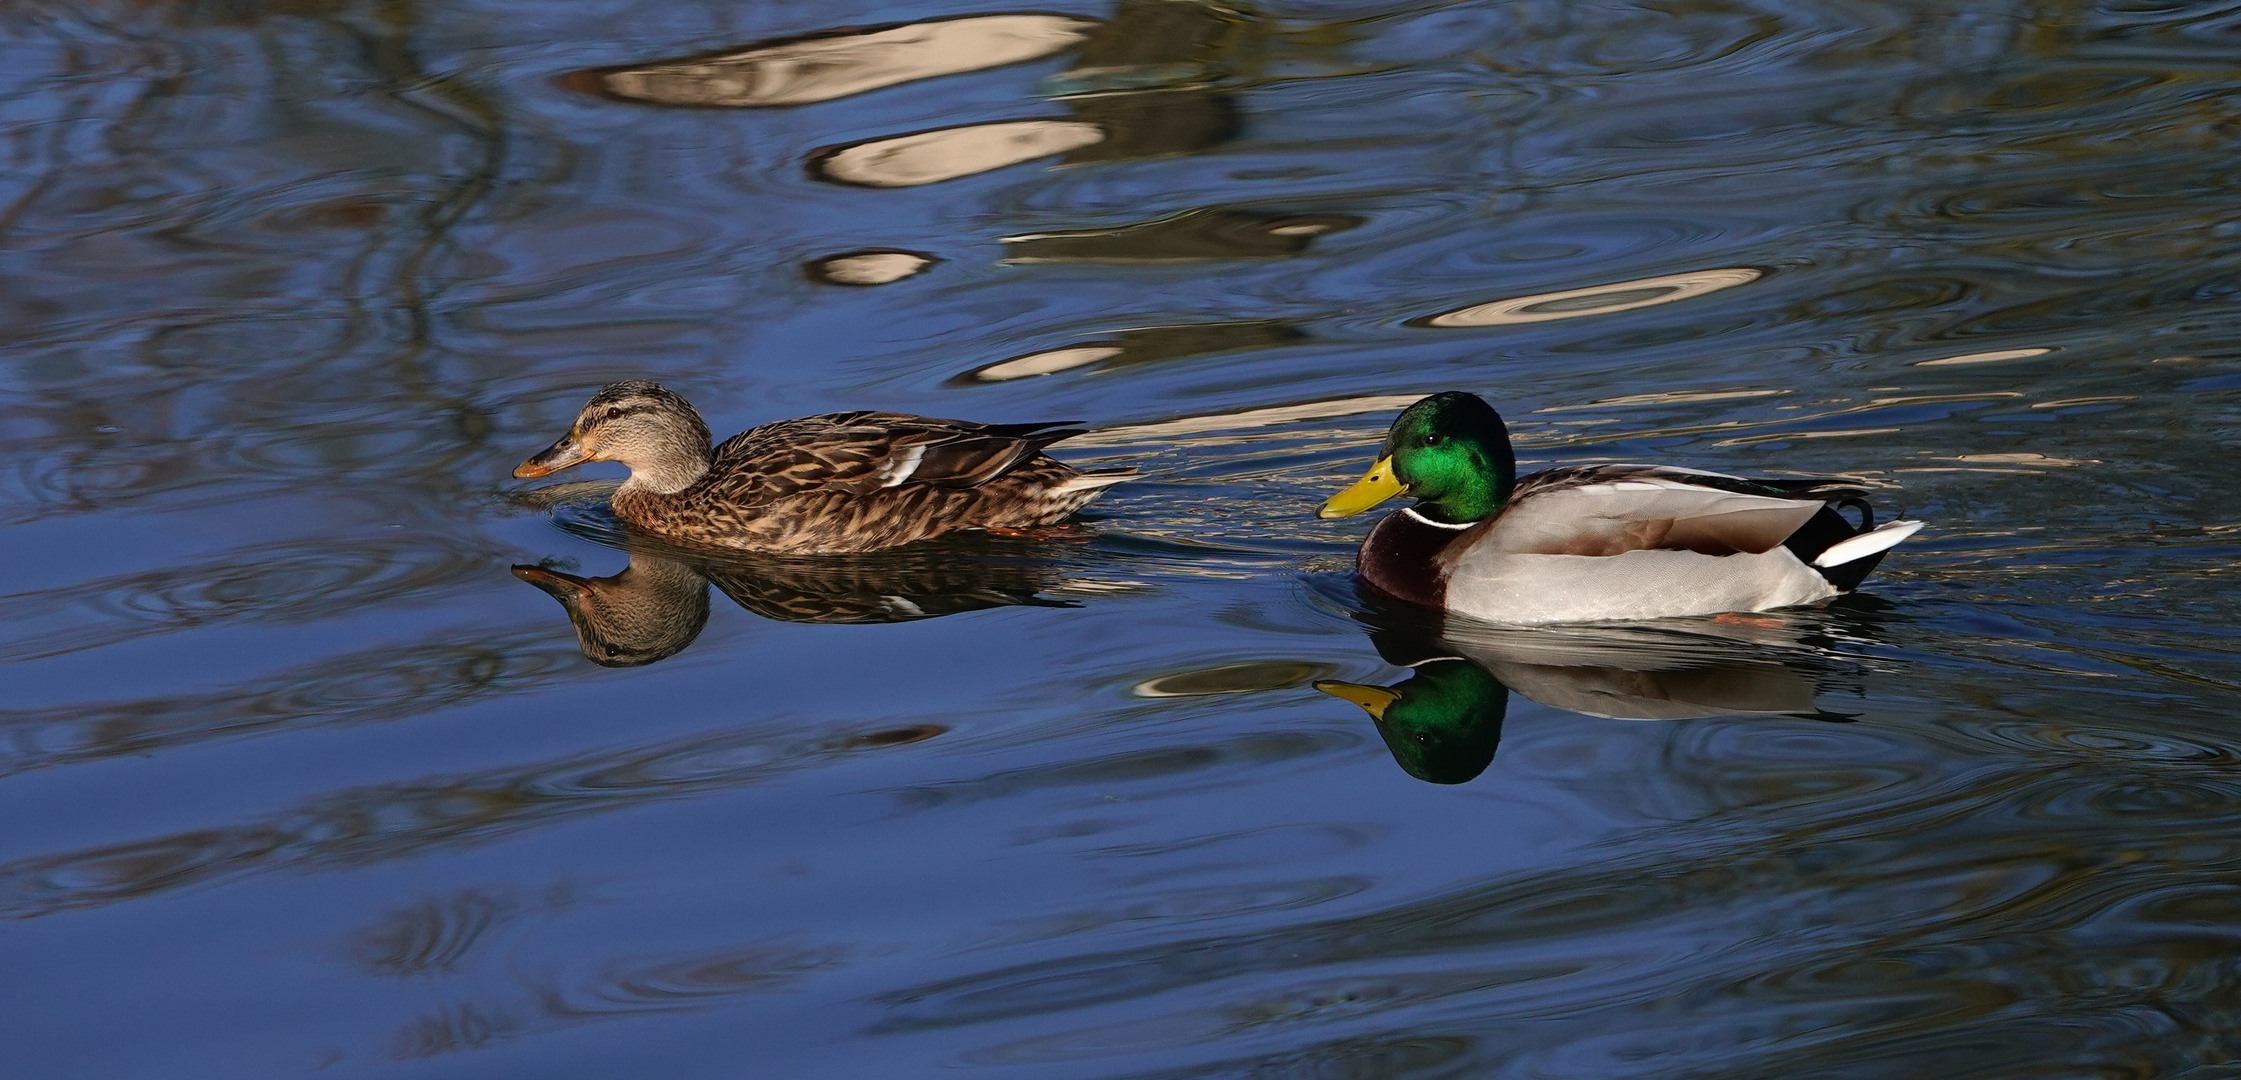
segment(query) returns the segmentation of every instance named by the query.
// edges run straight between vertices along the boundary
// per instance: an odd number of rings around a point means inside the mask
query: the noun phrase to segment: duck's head
[[[1515,481],[1515,463],[1506,426],[1493,408],[1475,394],[1450,391],[1426,397],[1403,411],[1393,424],[1376,463],[1362,479],[1326,501],[1317,513],[1322,518],[1344,517],[1366,510],[1403,493],[1416,499],[1415,512],[1440,524],[1465,524],[1486,518],[1501,510]]]
[[[1354,703],[1369,713],[1396,762],[1410,775],[1431,783],[1456,784],[1473,779],[1488,767],[1498,747],[1509,691],[1482,667],[1467,660],[1449,658],[1422,663],[1410,678],[1389,688],[1327,680],[1314,683],[1316,690]]]
[[[684,398],[651,381],[635,380],[608,384],[589,400],[565,436],[512,471],[516,478],[537,478],[588,461],[616,461],[628,466],[633,472],[627,486],[662,493],[680,491],[708,472],[712,436],[700,416]]]
[[[709,614],[706,578],[683,562],[634,552],[629,566],[619,574],[602,578],[579,577],[540,566],[518,565],[511,568],[515,576],[547,593],[562,604],[575,628],[583,655],[606,667],[636,667],[667,658],[691,643],[703,629]]]

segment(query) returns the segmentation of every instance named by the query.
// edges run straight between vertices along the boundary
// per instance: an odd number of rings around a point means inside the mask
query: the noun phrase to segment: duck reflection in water
[[[1315,682],[1315,689],[1357,704],[1368,713],[1397,764],[1411,776],[1436,784],[1459,784],[1474,778],[1488,767],[1498,746],[1508,701],[1508,690],[1485,669],[1465,659],[1449,658],[1424,661],[1402,682],[1386,687],[1329,680]]]
[[[1324,679],[1315,689],[1353,703],[1367,711],[1398,765],[1412,776],[1432,783],[1457,784],[1473,779],[1489,766],[1498,747],[1511,692],[1552,708],[1608,719],[1663,720],[1742,715],[1782,716],[1841,722],[1851,718],[1819,709],[1817,697],[1859,666],[1826,650],[1839,637],[1860,636],[1866,602],[1841,611],[1781,613],[1680,621],[1668,626],[1582,626],[1526,629],[1503,627],[1396,605],[1377,605],[1359,613],[1380,655],[1391,664],[1413,669],[1409,677],[1386,687]]]
[[[633,548],[627,568],[606,577],[579,576],[539,565],[515,565],[513,574],[555,598],[566,611],[585,657],[606,667],[638,667],[666,659],[687,647],[703,630],[710,615],[710,584],[748,611],[776,621],[828,623],[889,623],[936,617],[1001,606],[1073,607],[1076,602],[1041,595],[1066,586],[1066,579],[1049,556],[1037,557],[1032,541],[1007,544],[928,544],[921,550],[811,559],[701,559],[679,553]]]

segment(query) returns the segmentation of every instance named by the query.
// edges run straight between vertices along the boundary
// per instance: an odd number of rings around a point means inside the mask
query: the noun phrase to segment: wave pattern
[[[2232,1068],[2241,680],[2241,255],[2239,5],[2071,0],[1366,0],[1060,0],[1032,9],[841,0],[746,9],[731,0],[18,0],[0,7],[0,660],[0,911],[9,941],[11,1065],[36,1076],[231,1077],[334,1067],[467,1075],[1007,1072],[1110,1077],[2193,1076]],[[1389,730],[1307,685],[1328,676],[1375,688],[1418,677],[1347,580],[1358,532],[1311,511],[1364,467],[1396,410],[1440,389],[1480,391],[1504,411],[1525,467],[1650,460],[1753,475],[1858,477],[1885,507],[1930,522],[1855,599],[1806,621],[1695,626],[1747,655],[1727,668],[1663,654],[1477,669],[1468,782],[1420,784]],[[684,390],[719,431],[842,407],[1082,425],[1060,458],[1140,468],[1060,540],[1004,540],[1032,580],[945,605],[867,576],[711,577],[739,604],[686,602],[692,651],[629,670],[593,666],[555,598],[625,572],[603,484],[524,494],[506,472],[562,429],[593,385],[642,376]],[[1813,706],[1659,723],[1566,711],[1565,680],[1640,669],[1715,692],[1725,671],[1759,671]]]

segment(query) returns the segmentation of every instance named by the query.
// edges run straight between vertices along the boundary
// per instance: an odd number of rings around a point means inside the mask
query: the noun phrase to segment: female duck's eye
[[[606,411],[606,418],[610,420],[617,419],[621,414],[621,409],[618,407],[609,407]]]

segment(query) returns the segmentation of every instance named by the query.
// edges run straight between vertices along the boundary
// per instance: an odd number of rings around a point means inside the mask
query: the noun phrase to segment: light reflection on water
[[[2233,591],[2241,502],[2225,479],[2241,439],[2231,39],[2241,11],[2225,4],[1239,4],[1105,0],[1018,11],[845,2],[742,13],[731,4],[34,2],[0,10],[8,168],[0,171],[0,521],[11,557],[1,610],[0,897],[13,988],[0,1028],[27,1075],[236,1076],[333,1067],[431,1074],[889,1075],[934,1067],[1076,1075],[1596,1076],[2177,1074],[2231,1057],[2239,630]],[[1506,636],[1375,611],[1345,581],[1356,527],[1314,520],[1316,501],[1359,472],[1395,409],[1446,387],[1495,400],[1531,465],[1650,460],[1747,473],[1858,476],[1931,529],[1883,564],[1867,596],[1826,612],[1605,634]],[[821,567],[696,561],[621,538],[585,487],[525,499],[504,477],[603,381],[654,376],[691,394],[720,430],[823,409],[877,407],[994,421],[1079,417],[1061,458],[1143,468],[1067,534]]]

